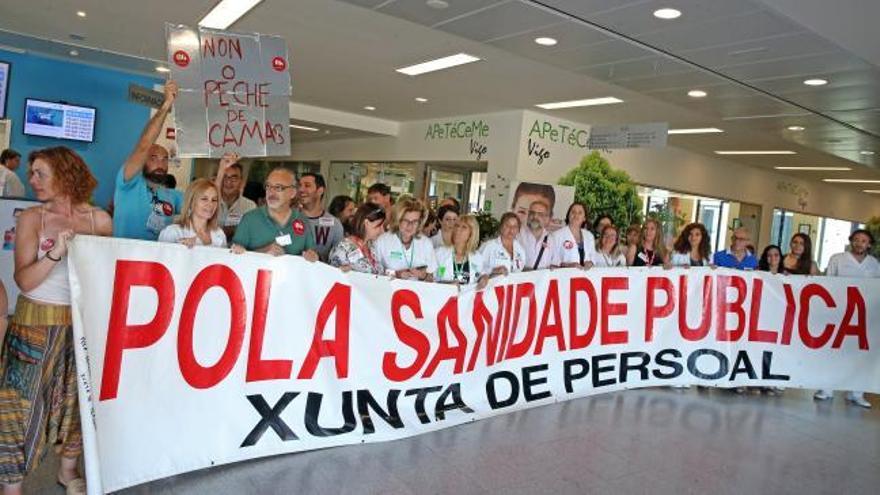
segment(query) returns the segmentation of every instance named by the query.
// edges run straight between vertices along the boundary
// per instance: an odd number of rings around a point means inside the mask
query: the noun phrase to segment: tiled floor
[[[276,494],[342,493],[423,494],[517,493],[530,494],[600,493],[617,494],[830,493],[837,495],[880,493],[880,397],[869,395],[876,407],[869,411],[845,404],[841,392],[830,402],[814,403],[809,392],[789,389],[782,397],[747,395],[741,397],[725,391],[693,388],[685,391],[653,389],[617,393],[582,399],[510,414],[399,441],[336,448],[258,460],[186,474],[126,490],[127,494]],[[29,493],[63,493],[53,482],[58,460],[50,458],[26,484]]]

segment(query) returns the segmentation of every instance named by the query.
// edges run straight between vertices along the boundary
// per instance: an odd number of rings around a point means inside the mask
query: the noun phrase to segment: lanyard
[[[454,278],[457,280],[463,273],[464,266],[468,263],[468,257],[466,256],[464,261],[460,264],[456,263],[455,258],[455,253],[453,253],[453,266]]]
[[[410,242],[411,250],[411,254],[408,261],[406,255],[406,248],[402,239],[398,234],[398,236],[401,242],[402,251],[402,255],[405,261],[407,261],[407,265],[410,270],[412,268],[415,255],[415,249],[416,247],[415,238],[412,238]]]
[[[367,248],[366,243],[354,236],[352,236],[352,239],[361,252],[367,259],[374,271],[376,271],[377,267],[377,263],[374,258],[371,250]]]

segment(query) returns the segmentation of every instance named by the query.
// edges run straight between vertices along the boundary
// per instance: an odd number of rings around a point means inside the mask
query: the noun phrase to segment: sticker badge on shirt
[[[325,227],[332,227],[334,224],[334,218],[326,217],[320,217],[318,221],[318,225]]]
[[[567,250],[574,248],[574,243],[570,240],[566,240],[563,244],[564,248]]]
[[[305,232],[305,226],[301,219],[295,219],[292,224],[292,228],[293,232],[297,235],[303,235]]]
[[[152,233],[157,234],[171,222],[174,211],[173,205],[169,202],[158,199],[159,198],[154,195],[151,206],[151,212],[148,218],[146,227]]]
[[[290,235],[288,234],[283,234],[285,235],[280,235],[275,238],[275,243],[282,247],[285,247],[292,244],[292,240]]]
[[[404,252],[396,251],[391,251],[388,256],[392,259],[398,259],[402,260],[404,258],[403,253]]]
[[[46,238],[40,245],[40,249],[41,251],[46,252],[50,251],[55,245],[55,240],[50,238]]]

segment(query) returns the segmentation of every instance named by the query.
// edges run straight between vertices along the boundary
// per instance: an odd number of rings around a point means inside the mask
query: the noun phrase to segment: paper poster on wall
[[[167,36],[167,55],[172,78],[178,82],[180,89],[175,105],[176,137],[181,157],[218,157],[231,150],[243,156],[286,156],[290,154],[289,105],[291,91],[286,41],[281,37],[258,34],[237,33],[169,24],[166,28]]]
[[[564,217],[569,206],[574,202],[575,194],[575,187],[531,182],[513,182],[507,198],[507,204],[510,205],[510,210],[516,213],[525,225],[530,204],[536,201],[544,201],[550,206],[553,226],[557,227],[564,224]]]
[[[41,204],[38,201],[0,198],[0,229],[3,233],[3,242],[0,251],[0,278],[6,289],[8,300],[8,314],[13,314],[19,291],[18,287],[14,280],[14,251],[16,235],[16,225],[18,217],[26,208]]]
[[[8,87],[9,83],[10,69],[11,65],[7,62],[0,61],[0,119],[5,119],[7,113],[6,109],[7,105]]]

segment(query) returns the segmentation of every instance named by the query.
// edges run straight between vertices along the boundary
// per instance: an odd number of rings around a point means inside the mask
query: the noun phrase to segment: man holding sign
[[[115,212],[113,222],[113,236],[119,237],[148,240],[156,240],[160,231],[165,228],[180,211],[182,203],[182,194],[178,191],[165,186],[168,173],[169,153],[165,148],[155,143],[177,96],[178,86],[174,81],[169,80],[165,85],[163,103],[147,123],[135,148],[117,175],[114,197]]]
[[[278,256],[286,254],[299,255],[310,261],[318,261],[318,255],[314,250],[315,244],[312,230],[308,228],[305,217],[300,213],[292,208],[292,203],[297,193],[294,173],[285,168],[279,167],[272,170],[267,177],[265,184],[267,205],[253,210],[243,216],[233,238],[233,243],[246,249]]]

